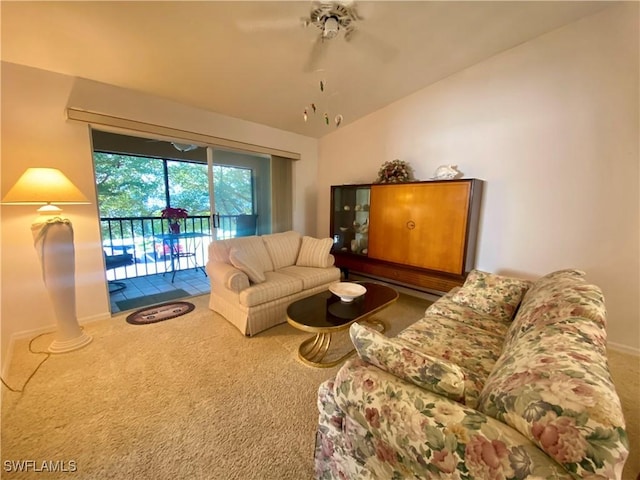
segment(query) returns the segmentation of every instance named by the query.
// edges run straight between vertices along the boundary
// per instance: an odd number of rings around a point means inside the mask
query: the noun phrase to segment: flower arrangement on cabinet
[[[394,160],[385,162],[380,168],[378,172],[378,176],[375,183],[399,183],[413,180],[413,173],[411,167],[407,162],[396,159]]]
[[[161,217],[169,220],[169,229],[171,233],[180,233],[180,220],[184,219],[188,217],[188,210],[181,208],[167,207],[161,211]]]

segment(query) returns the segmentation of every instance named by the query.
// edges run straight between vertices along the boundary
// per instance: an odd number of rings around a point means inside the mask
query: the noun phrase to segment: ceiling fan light
[[[339,27],[339,23],[337,17],[331,16],[325,20],[324,24],[323,37],[329,39],[334,38],[338,33]]]
[[[197,145],[189,144],[184,144],[175,142],[171,142],[174,147],[175,148],[179,151],[184,152],[188,152],[197,149],[198,147]]]

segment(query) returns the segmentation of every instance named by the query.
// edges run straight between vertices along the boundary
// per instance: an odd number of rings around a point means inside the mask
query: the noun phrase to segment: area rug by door
[[[182,289],[175,289],[170,291],[122,300],[115,302],[121,312],[138,308],[142,308],[148,306],[188,297],[191,295],[188,292]]]
[[[170,302],[145,308],[137,311],[127,316],[126,321],[131,324],[137,325],[141,325],[158,322],[178,317],[192,311],[195,307],[192,303],[180,301],[178,302]]]

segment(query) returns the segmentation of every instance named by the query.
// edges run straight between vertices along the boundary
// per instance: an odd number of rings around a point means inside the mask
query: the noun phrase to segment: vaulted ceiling
[[[442,1],[350,1],[339,3],[356,9],[359,16],[353,34],[346,41],[343,28],[334,39],[318,41],[322,30],[302,21],[319,2],[279,1],[226,1],[142,1],[2,2],[1,7],[1,59],[5,61],[98,81],[159,96],[188,105],[314,137],[320,137],[461,70],[554,29],[611,6],[614,2],[572,1]],[[337,114],[343,117],[340,127],[335,124]],[[302,116],[306,107],[308,115],[306,123]]]

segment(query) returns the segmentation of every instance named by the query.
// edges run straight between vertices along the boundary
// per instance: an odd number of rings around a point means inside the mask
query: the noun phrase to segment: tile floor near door
[[[201,269],[190,269],[186,270],[180,270],[176,272],[173,283],[171,281],[172,277],[171,273],[142,276],[128,279],[116,280],[125,284],[126,288],[110,295],[111,312],[116,313],[121,311],[116,302],[124,300],[142,297],[170,291],[178,289],[182,289],[192,295],[202,295],[210,292],[210,282]]]

